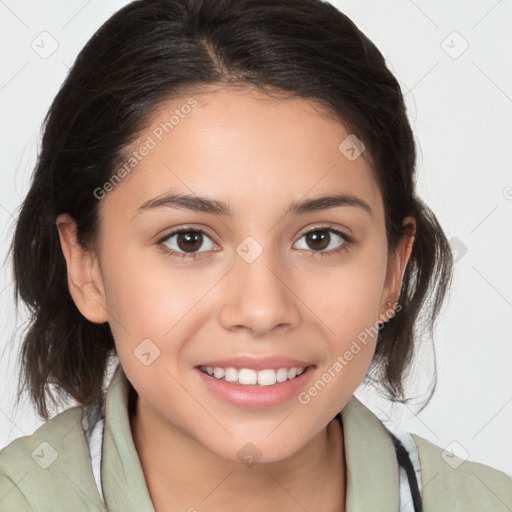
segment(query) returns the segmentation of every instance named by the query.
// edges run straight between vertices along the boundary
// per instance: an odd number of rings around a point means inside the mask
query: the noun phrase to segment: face
[[[365,376],[375,348],[377,322],[393,308],[408,255],[405,250],[388,255],[382,196],[363,152],[357,159],[342,143],[350,133],[312,101],[301,99],[276,99],[254,90],[223,89],[194,94],[161,105],[129,153],[132,157],[118,181],[106,185],[100,195],[100,228],[97,251],[88,262],[89,294],[72,293],[82,313],[93,321],[109,321],[123,369],[139,395],[140,411],[171,432],[186,436],[189,440],[226,459],[235,460],[247,442],[260,451],[263,463],[288,458],[316,437],[347,402]]]

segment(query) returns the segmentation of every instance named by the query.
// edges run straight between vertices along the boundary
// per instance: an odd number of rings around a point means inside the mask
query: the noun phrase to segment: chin
[[[304,447],[308,440],[302,440],[299,432],[294,433],[288,432],[284,435],[272,434],[269,437],[268,433],[251,435],[247,434],[242,437],[232,439],[227,443],[221,445],[209,442],[203,445],[211,452],[217,456],[232,462],[238,462],[248,467],[252,467],[256,464],[269,463],[274,463],[286,460],[294,455]]]

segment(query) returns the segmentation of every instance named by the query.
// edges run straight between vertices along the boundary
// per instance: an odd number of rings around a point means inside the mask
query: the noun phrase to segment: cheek
[[[105,258],[103,272],[109,320],[120,358],[123,353],[131,355],[143,341],[149,339],[160,352],[166,352],[166,361],[175,361],[180,350],[199,327],[197,320],[197,313],[203,310],[201,302],[219,279],[218,274],[213,270],[195,270],[191,267],[181,269],[174,263],[168,262],[165,255],[154,249],[143,251],[139,249],[125,250],[122,254],[114,249],[122,244],[113,244],[113,251]]]
[[[382,257],[368,257],[362,252],[357,254],[350,263],[333,272],[326,275],[321,284],[318,280],[312,280],[309,284],[310,294],[310,300],[319,316],[329,327],[333,338],[344,340],[355,337],[364,329],[376,324],[379,317],[382,295],[386,274],[386,261],[384,253],[376,250],[376,254],[383,254]]]
[[[350,384],[355,388],[364,377],[372,358],[377,338],[381,298],[386,275],[385,246],[374,246],[366,251],[362,251],[346,266],[330,274],[329,279],[325,279],[321,294],[318,290],[318,283],[315,293],[311,282],[310,302],[315,305],[315,311],[327,326],[325,330],[328,342],[328,355],[320,372],[330,372],[325,378],[336,383],[333,388]]]
[[[178,271],[173,271],[170,265],[166,266],[165,255],[161,253],[154,247],[147,247],[142,249],[133,242],[113,240],[105,254],[103,271],[109,307],[111,312],[118,315],[124,320],[126,329],[130,331],[137,331],[141,334],[150,334],[141,332],[148,328],[155,332],[161,332],[165,327],[169,328],[174,316],[179,315],[193,296],[193,288],[187,285],[186,276]]]

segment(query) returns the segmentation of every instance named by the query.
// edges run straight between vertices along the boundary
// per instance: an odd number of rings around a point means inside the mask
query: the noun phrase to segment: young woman
[[[450,281],[453,262],[447,240],[435,217],[415,193],[415,147],[400,88],[377,48],[338,9],[316,0],[149,0],[130,3],[104,24],[83,49],[48,113],[40,158],[13,237],[13,254],[17,293],[32,311],[32,322],[22,348],[24,384],[45,423],[32,436],[16,439],[0,453],[0,511],[96,510],[123,511],[307,511],[511,510],[512,480],[502,472],[478,463],[447,464],[440,448],[417,436],[396,437],[352,394],[365,378],[379,384],[392,401],[405,399],[403,379],[413,356],[420,312],[431,329]],[[48,399],[71,396],[81,404],[49,419]],[[110,363],[119,362],[105,394],[105,379]]]

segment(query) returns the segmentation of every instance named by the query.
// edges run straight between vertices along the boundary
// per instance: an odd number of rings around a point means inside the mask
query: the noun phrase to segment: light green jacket
[[[93,476],[87,444],[81,422],[81,407],[77,406],[62,412],[44,424],[31,435],[14,440],[0,452],[0,512],[61,512],[101,511],[120,512],[154,512],[142,469],[132,438],[127,406],[128,387],[125,375],[120,365],[111,381],[106,397],[104,436],[102,452],[101,480],[105,503],[101,498]],[[341,412],[344,433],[345,453],[347,465],[347,487],[346,512],[397,512],[399,508],[399,476],[394,447],[387,431],[379,419],[353,396]],[[422,473],[423,512],[512,512],[512,479],[502,472],[482,464],[466,461],[459,466],[451,461],[449,466],[442,457],[442,449],[420,437],[413,434],[418,450]]]

